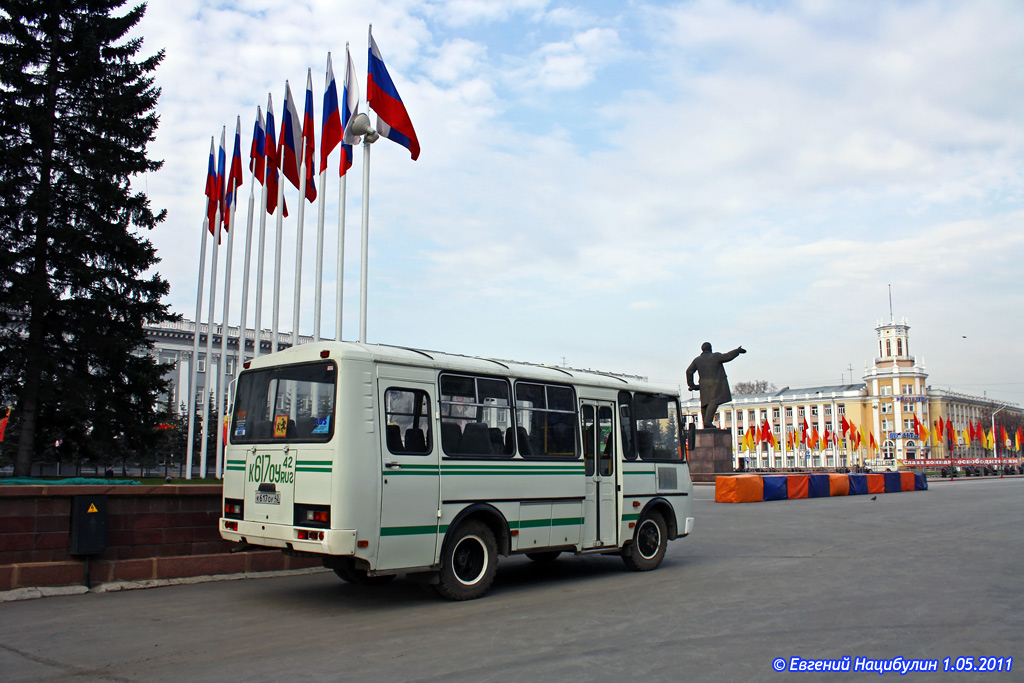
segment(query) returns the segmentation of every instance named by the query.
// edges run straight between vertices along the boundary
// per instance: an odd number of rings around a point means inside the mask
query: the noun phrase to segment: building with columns
[[[908,323],[904,320],[877,324],[877,354],[866,368],[862,383],[822,386],[793,389],[786,387],[773,393],[733,397],[732,401],[719,407],[713,426],[731,432],[735,467],[744,457],[749,468],[853,467],[859,465],[876,469],[895,468],[915,459],[957,457],[983,457],[987,452],[977,443],[967,445],[962,435],[969,425],[980,422],[987,426],[996,410],[1021,417],[1021,406],[929,387],[924,363],[911,354]],[[748,429],[760,427],[767,421],[775,437],[777,448],[761,442],[752,453],[743,449],[743,438]],[[808,432],[839,434],[839,438],[825,447],[811,448],[804,442],[795,447],[787,436],[804,431],[805,420]],[[956,435],[951,448],[948,439],[920,439],[917,433],[915,420],[933,432],[938,421],[951,421]],[[849,440],[842,438],[844,420],[866,436],[858,449]],[[681,403],[683,412],[701,426],[699,397]],[[869,447],[872,436],[878,448]]]
[[[219,398],[222,411],[227,405],[229,385],[239,371],[239,364],[252,359],[255,354],[256,332],[252,329],[245,330],[244,357],[239,359],[240,326],[228,326],[226,348],[222,358],[222,345],[223,325],[214,325],[210,361],[206,355],[208,324],[200,324],[198,361],[194,401],[197,411],[201,409],[208,386]],[[190,378],[196,324],[188,319],[145,326],[147,336],[153,344],[152,354],[162,363],[171,366],[165,377],[170,383],[169,393],[161,397],[161,402],[171,401],[179,413],[187,413],[186,400]],[[274,348],[274,339],[270,330],[262,330],[260,334],[260,355],[270,354]],[[278,333],[276,347],[280,350],[293,346],[292,333]],[[299,344],[312,342],[312,336],[299,335]]]

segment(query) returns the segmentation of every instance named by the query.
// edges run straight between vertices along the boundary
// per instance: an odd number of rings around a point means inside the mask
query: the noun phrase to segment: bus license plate
[[[255,492],[255,504],[263,504],[280,505],[281,500],[280,497],[280,492]]]

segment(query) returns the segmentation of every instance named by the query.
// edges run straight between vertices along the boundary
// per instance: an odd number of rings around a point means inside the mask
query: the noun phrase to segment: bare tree
[[[752,381],[736,382],[733,386],[732,393],[735,395],[749,395],[775,393],[778,389],[775,384],[765,380],[756,380]]]

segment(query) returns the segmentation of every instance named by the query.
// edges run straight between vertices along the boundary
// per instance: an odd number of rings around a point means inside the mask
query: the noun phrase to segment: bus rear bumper
[[[221,518],[219,524],[220,536],[226,540],[262,546],[329,555],[355,555],[357,530],[316,529]],[[316,539],[308,539],[309,534],[314,534]],[[305,534],[306,538],[299,537]]]

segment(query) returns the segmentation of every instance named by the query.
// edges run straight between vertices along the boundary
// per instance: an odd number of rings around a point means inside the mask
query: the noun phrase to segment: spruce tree
[[[170,318],[163,300],[169,285],[157,274],[146,274],[158,261],[152,244],[140,234],[162,222],[165,211],[155,215],[145,194],[132,186],[132,180],[161,167],[145,153],[159,123],[155,108],[159,94],[151,75],[163,58],[163,52],[137,59],[143,41],[126,36],[144,15],[144,3],[119,14],[125,0],[4,0],[0,5],[0,296],[0,403],[15,406],[11,419],[18,439],[14,474],[29,475],[35,454],[60,442],[59,450],[84,460],[108,461],[156,440],[156,401],[165,386],[162,369],[151,356],[142,324]]]

